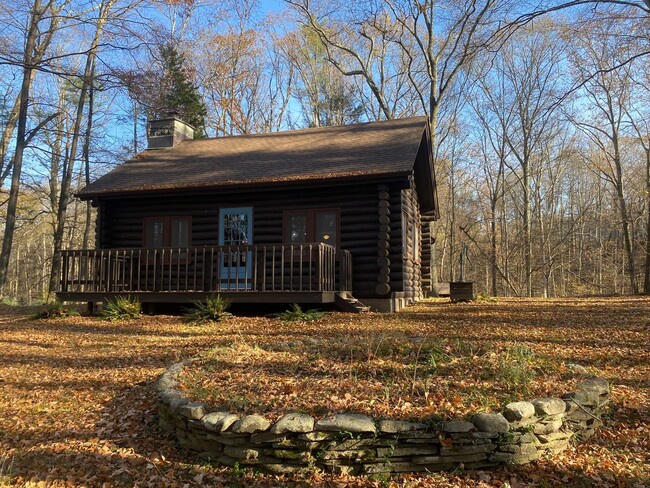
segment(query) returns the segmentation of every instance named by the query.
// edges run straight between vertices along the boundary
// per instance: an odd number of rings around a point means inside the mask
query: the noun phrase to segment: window
[[[403,256],[405,259],[409,259],[416,263],[420,262],[420,252],[419,252],[421,236],[420,228],[416,220],[410,219],[408,213],[404,212],[402,214],[402,235],[403,243],[402,241]],[[408,245],[410,241],[411,246]]]
[[[153,217],[144,219],[144,247],[149,248],[174,247],[188,247],[190,244],[190,237],[191,217]]]
[[[339,238],[339,215],[340,213],[338,209],[319,209],[314,210],[288,211],[284,213],[284,242],[290,244],[297,244],[318,242],[328,244],[338,248]]]

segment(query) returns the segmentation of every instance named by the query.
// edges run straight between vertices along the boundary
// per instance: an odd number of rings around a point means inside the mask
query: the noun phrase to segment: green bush
[[[120,321],[136,319],[140,318],[141,314],[141,304],[137,298],[132,298],[129,296],[119,296],[109,299],[105,305],[101,309],[100,316],[106,320],[113,321]]]
[[[75,309],[64,306],[61,302],[57,301],[53,303],[45,306],[43,310],[37,313],[33,317],[33,319],[41,319],[62,318],[66,317],[79,316],[79,313]]]
[[[201,324],[209,322],[220,322],[233,316],[227,310],[231,304],[230,300],[223,298],[219,295],[211,297],[207,298],[204,302],[195,302],[193,308],[189,309],[186,309],[186,318],[190,323]]]
[[[294,304],[291,309],[274,315],[275,317],[284,322],[310,322],[319,320],[327,313],[316,309],[311,309],[304,311],[302,309],[298,304]]]

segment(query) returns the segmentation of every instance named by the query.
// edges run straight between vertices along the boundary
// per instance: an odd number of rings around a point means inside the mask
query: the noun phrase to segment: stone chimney
[[[147,137],[148,139],[148,149],[170,148],[175,146],[180,142],[187,139],[193,139],[194,135],[194,128],[177,117],[176,114],[170,114],[168,117],[149,121]]]

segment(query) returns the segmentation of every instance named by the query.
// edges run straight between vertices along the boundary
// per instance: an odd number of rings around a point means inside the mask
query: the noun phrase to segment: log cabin
[[[187,303],[218,293],[234,302],[334,304],[349,312],[363,310],[394,311],[425,296],[431,288],[431,223],[439,217],[429,124],[425,116],[336,127],[322,127],[263,134],[193,139],[193,128],[175,117],[151,121],[148,128],[148,149],[89,184],[76,195],[83,200],[90,200],[97,211],[95,249],[63,250],[59,300],[93,303],[121,294],[139,298],[141,303]]]

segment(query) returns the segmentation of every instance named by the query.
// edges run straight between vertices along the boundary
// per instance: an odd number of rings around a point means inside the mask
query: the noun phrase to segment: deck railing
[[[351,253],[346,250],[338,250],[328,244],[314,243],[295,245],[251,245],[147,249],[141,248],[123,249],[75,250],[62,251],[62,268],[59,292],[66,293],[192,292],[288,292],[328,292],[352,290],[352,268]]]

